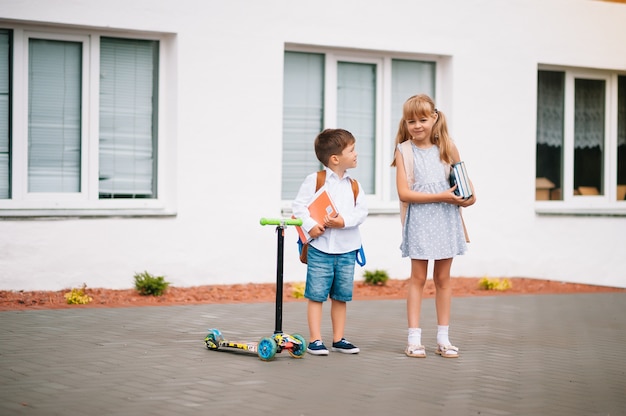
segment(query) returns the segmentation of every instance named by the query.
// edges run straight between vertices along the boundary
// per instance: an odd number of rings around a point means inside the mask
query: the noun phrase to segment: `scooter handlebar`
[[[269,225],[290,226],[302,226],[302,219],[298,218],[294,219],[286,218],[260,218],[260,224],[264,226],[265,225]]]

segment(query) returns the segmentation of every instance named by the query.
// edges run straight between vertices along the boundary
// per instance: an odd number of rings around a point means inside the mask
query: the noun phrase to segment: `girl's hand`
[[[476,198],[473,194],[470,198],[462,200],[462,204],[459,205],[462,207],[467,207],[472,205],[476,202]]]
[[[463,204],[459,205],[462,207],[467,207],[473,205],[476,201],[476,195],[474,190],[473,183],[470,182],[470,184],[472,191],[472,195],[470,198],[463,200]]]
[[[461,205],[465,200],[461,197],[454,194],[454,190],[458,187],[455,184],[454,186],[450,188],[446,191],[444,191],[439,194],[441,197],[441,202],[447,203],[455,205]]]

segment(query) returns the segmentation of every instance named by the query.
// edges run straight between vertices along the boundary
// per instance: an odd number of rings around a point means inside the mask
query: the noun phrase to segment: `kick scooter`
[[[306,341],[301,335],[297,334],[289,335],[282,331],[283,276],[284,250],[284,229],[288,226],[302,226],[302,219],[275,219],[261,218],[260,225],[276,225],[277,241],[277,261],[276,284],[275,319],[275,329],[272,337],[263,337],[257,342],[250,342],[232,341],[226,340],[218,329],[209,329],[208,334],[204,340],[206,347],[210,350],[217,350],[220,348],[230,348],[242,350],[257,354],[260,359],[264,361],[268,361],[273,359],[277,353],[287,350],[292,357],[297,358],[302,358],[306,351]]]

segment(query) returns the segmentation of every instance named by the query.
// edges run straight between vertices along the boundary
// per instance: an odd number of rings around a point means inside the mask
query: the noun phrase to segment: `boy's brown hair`
[[[330,157],[334,155],[340,155],[347,146],[353,144],[356,140],[352,134],[348,131],[343,129],[326,129],[321,132],[318,135],[315,139],[314,146],[316,155],[318,159],[324,166],[328,166]]]

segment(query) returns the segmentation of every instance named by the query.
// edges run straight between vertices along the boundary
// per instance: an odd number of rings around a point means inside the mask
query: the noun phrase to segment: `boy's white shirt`
[[[347,172],[341,180],[330,168],[326,168],[326,180],[324,185],[343,219],[345,224],[345,228],[329,228],[320,236],[310,242],[312,246],[323,252],[331,254],[339,254],[357,250],[362,246],[359,226],[367,219],[368,211],[366,198],[359,183],[359,191],[355,205],[350,177]],[[303,220],[302,228],[307,232],[317,224],[309,215],[308,206],[314,196],[317,178],[317,171],[307,176],[301,185],[298,193],[292,204],[293,215]]]

